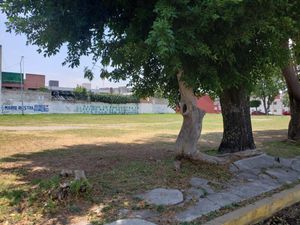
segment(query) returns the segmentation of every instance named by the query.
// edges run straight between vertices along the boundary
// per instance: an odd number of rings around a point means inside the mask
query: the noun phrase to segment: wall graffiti
[[[43,114],[62,113],[66,113],[93,114],[105,115],[110,114],[132,114],[155,113],[174,113],[174,111],[166,105],[160,104],[154,104],[142,103],[136,104],[132,103],[124,104],[118,104],[96,103],[72,103],[60,102],[57,101],[53,102],[42,102],[44,103],[36,102],[24,102],[23,109],[20,102],[7,103],[1,106],[0,107],[0,113],[7,114],[22,114],[22,108],[25,114]]]
[[[32,113],[45,113],[49,112],[49,105],[40,105],[36,104],[34,105],[23,105],[25,106],[17,105],[3,105],[2,108],[2,113],[8,113],[6,114],[15,113],[21,113],[22,111]]]
[[[89,114],[138,114],[139,112],[138,108],[138,104],[119,104],[121,105],[113,104],[94,105],[90,105],[86,104],[88,105],[83,105],[77,106],[76,111],[76,112],[80,113]]]

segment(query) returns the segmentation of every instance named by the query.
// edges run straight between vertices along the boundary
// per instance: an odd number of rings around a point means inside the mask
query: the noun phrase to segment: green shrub
[[[127,96],[121,95],[103,94],[97,94],[91,93],[90,98],[92,102],[100,102],[114,104],[118,104],[135,103],[139,103],[139,98],[135,96]]]
[[[87,100],[88,96],[88,93],[86,88],[79,86],[77,86],[74,90],[73,92],[75,96],[75,99],[78,100]]]

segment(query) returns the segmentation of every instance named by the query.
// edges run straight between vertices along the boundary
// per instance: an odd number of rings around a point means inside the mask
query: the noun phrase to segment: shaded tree
[[[251,100],[250,103],[250,107],[252,107],[256,108],[256,111],[258,111],[257,108],[261,105],[261,101],[259,100]]]
[[[159,90],[174,104],[180,104],[181,112],[184,119],[182,127],[176,142],[178,154],[182,154],[194,158],[205,158],[197,149],[197,144],[201,131],[202,121],[204,113],[196,107],[196,96],[202,93],[214,93],[220,96],[224,126],[224,135],[219,149],[223,152],[232,152],[255,148],[253,139],[250,115],[250,94],[252,90],[252,85],[258,78],[255,74],[251,73],[253,69],[273,60],[279,55],[281,51],[273,52],[273,39],[278,40],[271,19],[278,6],[272,1],[240,1],[236,0],[216,1],[155,0],[141,1],[97,1],[93,0],[81,1],[27,1],[6,0],[2,6],[9,19],[8,30],[27,34],[28,42],[39,46],[39,51],[48,56],[56,54],[64,43],[68,49],[68,55],[64,63],[73,67],[79,65],[81,55],[93,55],[95,62],[99,61],[103,66],[101,77],[116,81],[128,79],[133,87],[134,92],[141,97],[152,96]],[[113,66],[113,71],[107,71],[107,66]],[[90,73],[86,76],[91,78],[94,74]]]

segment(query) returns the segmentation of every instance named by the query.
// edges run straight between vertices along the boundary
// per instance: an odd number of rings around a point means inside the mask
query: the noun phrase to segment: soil
[[[261,222],[255,225],[300,225],[300,203],[298,203],[296,204],[280,211],[270,218]]]

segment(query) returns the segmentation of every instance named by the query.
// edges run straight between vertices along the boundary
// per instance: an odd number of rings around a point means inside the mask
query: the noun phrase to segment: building
[[[26,79],[24,81],[24,89],[27,90],[38,90],[42,88],[45,88],[45,75],[35,74],[26,74]]]
[[[20,73],[8,72],[2,72],[2,88],[13,89],[21,89],[23,81],[22,80],[22,75]]]
[[[55,80],[49,80],[49,87],[59,87],[59,81]]]
[[[2,72],[2,88],[9,89],[22,89],[22,85],[25,90],[38,90],[42,88],[45,88],[45,75],[33,74],[26,74],[26,78],[24,80],[23,75],[24,74],[12,72]]]

